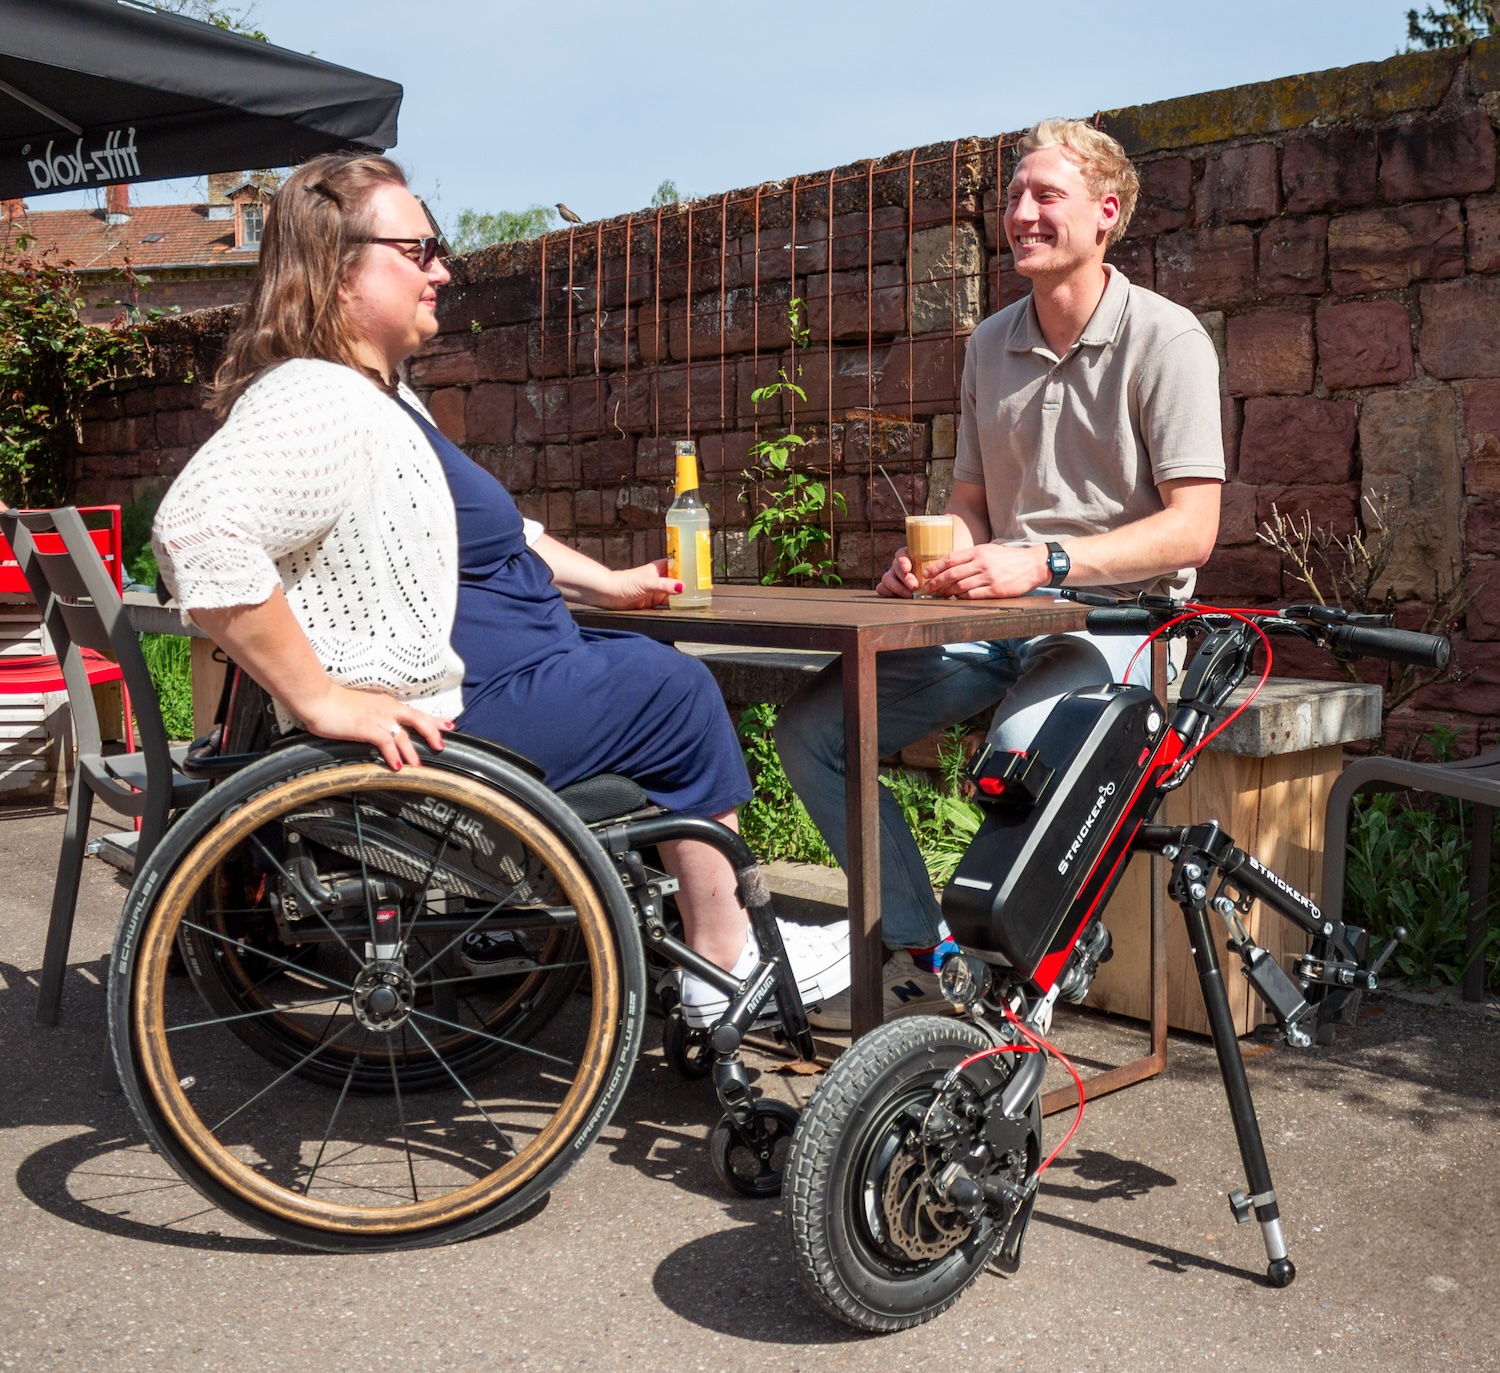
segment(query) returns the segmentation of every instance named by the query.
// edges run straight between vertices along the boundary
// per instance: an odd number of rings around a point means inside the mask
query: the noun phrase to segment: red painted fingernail
[[[674,594],[682,594],[684,588],[681,582],[674,583]]]

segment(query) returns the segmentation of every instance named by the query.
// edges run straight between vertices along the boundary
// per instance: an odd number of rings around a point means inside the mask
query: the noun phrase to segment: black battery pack
[[[1175,757],[1163,707],[1147,688],[1114,684],[1072,693],[1059,701],[1024,757],[1037,759],[1028,774],[1048,773],[1040,793],[1018,805],[1010,794],[985,805],[986,817],[945,890],[942,909],[954,938],[965,948],[1000,958],[1045,990],[1061,971],[1068,953],[1087,920],[1101,909],[1126,867],[1130,839],[1145,816],[1144,781],[1152,767],[1168,763]]]

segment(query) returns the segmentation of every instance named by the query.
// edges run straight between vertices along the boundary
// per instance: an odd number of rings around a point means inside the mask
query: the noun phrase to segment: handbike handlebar
[[[1338,657],[1375,657],[1426,668],[1441,670],[1448,665],[1451,652],[1451,642],[1445,637],[1394,628],[1341,625],[1327,629],[1328,643]]]

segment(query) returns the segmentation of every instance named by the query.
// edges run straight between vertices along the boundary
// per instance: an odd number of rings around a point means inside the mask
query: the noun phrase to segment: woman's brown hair
[[[210,408],[221,420],[246,388],[266,369],[291,358],[319,358],[351,366],[384,383],[359,362],[338,291],[364,251],[372,228],[368,205],[373,191],[383,184],[406,186],[405,175],[394,161],[374,154],[325,154],[298,167],[278,189],[267,210],[260,249],[258,275],[241,323],[229,340],[211,390]]]

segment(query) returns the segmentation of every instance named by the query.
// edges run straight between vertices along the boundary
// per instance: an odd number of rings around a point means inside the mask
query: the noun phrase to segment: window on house
[[[246,203],[241,206],[241,234],[239,246],[243,248],[258,247],[262,236],[264,213],[262,205]]]

